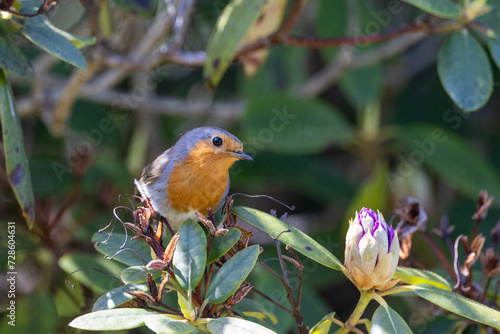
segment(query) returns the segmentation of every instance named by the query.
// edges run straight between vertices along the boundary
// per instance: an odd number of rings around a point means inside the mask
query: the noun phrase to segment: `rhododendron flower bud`
[[[345,261],[347,272],[352,282],[361,290],[369,290],[373,289],[384,290],[394,286],[400,280],[391,280],[394,274],[399,260],[399,241],[397,235],[392,227],[388,227],[381,213],[376,214],[373,210],[364,208],[358,213],[356,213],[356,217],[349,222],[350,226],[346,236]]]

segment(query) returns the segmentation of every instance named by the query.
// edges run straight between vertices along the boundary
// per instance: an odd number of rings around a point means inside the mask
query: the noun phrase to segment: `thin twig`
[[[272,303],[281,309],[292,315],[293,315],[292,311],[288,309],[282,305],[278,303],[274,300],[256,288],[254,286],[252,289],[253,293],[254,292]]]
[[[452,277],[455,275],[453,269],[443,253],[432,237],[431,237],[427,231],[423,231],[422,233],[429,244],[437,256],[443,266],[449,275]]]

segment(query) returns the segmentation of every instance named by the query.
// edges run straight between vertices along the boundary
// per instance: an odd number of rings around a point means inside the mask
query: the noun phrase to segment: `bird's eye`
[[[219,137],[217,136],[212,139],[212,143],[216,146],[221,146],[223,142],[223,140]]]

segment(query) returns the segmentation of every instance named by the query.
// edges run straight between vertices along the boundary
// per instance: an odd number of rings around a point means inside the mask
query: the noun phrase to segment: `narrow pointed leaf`
[[[35,216],[34,196],[29,165],[24,146],[23,134],[19,117],[16,110],[13,93],[5,71],[0,68],[0,119],[1,123],[7,176],[20,207],[30,229],[33,227]]]
[[[290,225],[271,215],[255,209],[246,207],[233,207],[232,213],[267,233],[274,238],[278,238],[282,242],[289,245],[295,250],[306,256],[327,267],[340,271],[343,267],[342,263],[331,253],[313,239],[301,231]]]
[[[413,333],[403,318],[395,311],[387,305],[380,305],[375,312],[372,319],[371,326],[370,334],[398,334]]]
[[[478,41],[464,28],[462,31],[454,33],[450,36],[441,48],[438,57],[438,71],[440,79],[446,91],[453,101],[463,110],[467,112],[474,111],[483,106],[489,99],[493,90],[493,80],[491,64],[485,51]]]
[[[242,40],[251,26],[256,20],[266,0],[254,0],[250,1],[238,0],[231,0],[219,17],[209,43],[207,50],[207,58],[204,69],[204,76],[206,84],[210,87],[215,88],[233,60],[238,50]]]
[[[97,331],[102,330],[121,330],[135,328],[145,325],[145,318],[150,315],[157,315],[158,313],[153,311],[135,308],[121,308],[117,309],[102,310],[86,314],[78,317],[68,324],[69,326],[80,329]]]
[[[451,291],[450,285],[448,281],[439,275],[435,273],[430,271],[412,268],[404,267],[397,267],[396,272],[393,278],[400,278],[403,283],[411,284],[426,283],[437,287],[446,290]]]
[[[259,245],[253,245],[238,252],[221,267],[217,273],[213,276],[207,289],[205,298],[208,303],[218,304],[224,301],[232,295],[243,282],[251,271],[259,255]]]
[[[500,312],[473,300],[464,297],[455,293],[441,289],[431,285],[423,283],[414,285],[413,288],[414,292],[421,297],[451,312],[480,323],[500,329]]]
[[[189,323],[183,321],[171,319],[165,315],[153,315],[145,317],[145,323],[147,327],[156,333],[165,334],[178,334],[191,333],[195,328],[195,326]]]
[[[224,317],[211,320],[207,325],[208,330],[212,333],[220,333],[243,334],[271,334],[275,333],[275,332],[263,326],[253,322],[247,320],[236,318]]]
[[[180,235],[173,256],[173,263],[175,276],[180,285],[187,291],[193,290],[199,283],[203,276],[206,264],[207,254],[207,241],[205,233],[199,224],[192,220],[188,220],[179,228],[178,233]]]
[[[9,40],[3,37],[0,37],[0,67],[7,71],[24,80],[29,81],[34,80],[35,74],[31,64],[28,58],[20,51],[18,47]]]
[[[83,70],[87,69],[86,61],[81,52],[69,39],[69,34],[52,25],[44,15],[40,15],[24,19],[21,31],[25,37],[38,46],[53,55]]]
[[[446,18],[450,19],[457,18],[461,15],[461,7],[457,4],[449,0],[402,0],[419,8],[424,11],[439,17]]]
[[[136,297],[125,292],[127,291],[141,291],[145,292],[149,291],[149,286],[146,284],[127,284],[111,290],[100,296],[96,301],[93,306],[92,312],[103,310],[115,308]]]
[[[148,263],[152,260],[150,249],[148,245],[144,241],[136,239],[137,240],[131,240],[131,235],[127,236],[121,233],[112,232],[110,236],[107,232],[95,232],[92,238],[92,242],[97,251],[113,259],[129,266],[141,266]]]
[[[208,256],[207,264],[209,264],[213,262],[218,259],[225,254],[234,246],[241,236],[241,232],[236,228],[229,228],[227,234],[223,236],[217,236],[213,239]]]
[[[129,267],[123,270],[121,274],[121,280],[126,284],[136,284],[144,282],[147,282],[147,275],[148,271],[152,276],[152,279],[155,279],[161,276],[161,271],[153,269],[146,270],[144,266],[132,266],[134,267]]]
[[[311,327],[309,334],[329,334],[332,323],[332,319],[335,317],[335,312],[331,312],[333,313],[328,314],[321,319],[312,329]]]

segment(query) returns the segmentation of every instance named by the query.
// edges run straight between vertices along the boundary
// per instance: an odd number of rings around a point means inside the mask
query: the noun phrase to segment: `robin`
[[[229,178],[229,168],[238,160],[254,160],[248,155],[243,152],[243,145],[239,139],[227,131],[216,127],[199,127],[187,132],[169,149],[164,152],[151,163],[143,169],[140,179],[135,181],[136,187],[144,199],[149,199],[152,209],[163,216],[175,232],[187,218],[196,219],[194,209],[207,216],[209,208],[215,211],[221,207],[228,193],[230,183]]]

